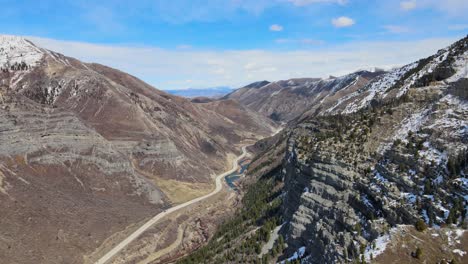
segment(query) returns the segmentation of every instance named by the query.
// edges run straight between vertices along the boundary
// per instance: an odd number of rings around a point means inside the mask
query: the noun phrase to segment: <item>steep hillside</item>
[[[232,100],[214,100],[209,102],[201,100],[202,101],[194,99],[193,102],[200,101],[200,105],[225,117],[229,120],[232,120],[234,124],[244,131],[248,131],[252,133],[252,137],[255,137],[256,132],[262,135],[267,135],[272,132],[277,125],[272,121],[267,119],[260,114],[256,113],[241,105],[237,102]],[[261,127],[259,127],[258,124],[265,124]]]
[[[353,93],[363,87],[376,77],[384,73],[381,71],[374,72],[360,71],[340,77],[331,77],[327,79],[309,78],[285,80],[286,81],[269,82],[265,81],[254,83],[234,91],[225,97],[231,99],[239,101],[241,104],[270,118],[276,121],[288,122],[299,116],[305,111],[310,109],[315,106],[325,108],[330,108],[340,98],[349,94]]]
[[[396,258],[402,261],[440,262],[453,260],[464,263],[468,261],[467,211],[468,183],[467,175],[468,149],[468,36],[431,57],[381,75],[363,87],[336,100],[332,108],[312,107],[320,110],[310,110],[294,120],[275,138],[259,142],[254,149],[258,154],[249,168],[250,182],[259,181],[251,186],[244,200],[243,218],[227,222],[226,227],[237,223],[241,229],[228,232],[222,227],[216,240],[198,253],[184,259],[180,263],[196,263],[198,258],[202,257],[212,263],[260,262],[269,263],[286,260],[304,263],[328,263],[367,262],[388,263]],[[421,247],[420,261],[415,259],[417,247]],[[265,192],[260,186],[268,186],[269,192]]]
[[[88,64],[36,46],[23,38],[11,36],[0,36],[0,174],[1,230],[0,239],[0,255],[5,263],[82,263],[84,254],[89,254],[110,236],[152,215],[175,202],[180,202],[179,193],[188,199],[210,191],[213,186],[213,176],[228,167],[230,157],[239,152],[239,144],[246,139],[269,135],[273,127],[271,122],[259,117],[247,127],[237,124],[236,115],[231,117],[185,99],[159,91],[133,76],[99,64]],[[239,116],[251,116],[239,108]]]

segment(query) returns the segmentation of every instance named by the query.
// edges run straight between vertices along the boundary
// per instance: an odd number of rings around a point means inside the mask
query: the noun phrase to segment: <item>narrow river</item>
[[[250,159],[241,159],[243,160],[239,161],[240,170],[237,171],[225,177],[225,180],[229,187],[233,190],[237,190],[238,186],[238,180],[241,178],[248,167],[250,163]]]

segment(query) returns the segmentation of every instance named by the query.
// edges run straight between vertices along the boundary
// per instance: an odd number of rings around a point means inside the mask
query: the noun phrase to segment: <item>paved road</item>
[[[124,248],[157,222],[161,219],[169,214],[188,206],[208,198],[214,195],[222,190],[222,181],[224,177],[230,174],[235,172],[239,167],[237,163],[247,155],[246,145],[242,149],[242,154],[235,159],[232,163],[232,169],[221,174],[217,176],[215,181],[216,185],[215,190],[208,194],[194,199],[170,208],[156,215],[121,242],[112,249],[106,254],[98,260],[95,264],[104,264],[110,260],[120,252]]]

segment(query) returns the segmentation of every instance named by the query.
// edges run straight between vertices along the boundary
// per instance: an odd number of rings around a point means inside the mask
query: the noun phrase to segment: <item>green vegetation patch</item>
[[[260,252],[262,247],[270,238],[270,234],[273,229],[281,223],[280,212],[280,207],[283,200],[279,197],[281,190],[275,191],[279,183],[275,178],[262,178],[250,186],[242,201],[243,207],[235,216],[219,226],[217,232],[207,245],[202,247],[188,256],[178,261],[179,264],[202,263],[222,263],[240,261],[243,263],[262,263],[263,259],[259,259],[257,256]],[[275,246],[275,251],[279,248]]]

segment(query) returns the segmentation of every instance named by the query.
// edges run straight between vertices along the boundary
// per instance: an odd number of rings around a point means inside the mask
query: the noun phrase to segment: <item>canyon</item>
[[[2,35],[0,39],[0,199],[1,212],[0,255],[6,263],[310,263],[387,263],[416,261],[416,249],[423,250],[417,261],[468,262],[467,206],[468,100],[468,36],[428,57],[392,70],[358,71],[343,76],[324,78],[299,78],[276,81],[259,81],[240,88],[220,98],[183,98],[158,90],[135,77],[104,65],[84,62],[40,47],[21,37]],[[223,178],[236,171],[240,175],[235,188],[228,187]],[[242,172],[237,163],[247,155],[249,165]]]

